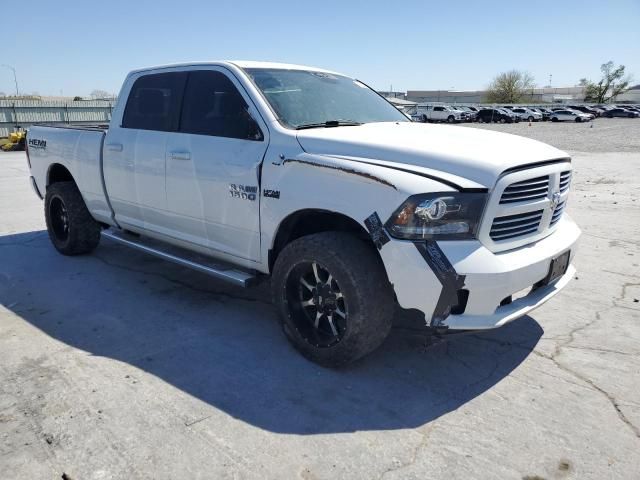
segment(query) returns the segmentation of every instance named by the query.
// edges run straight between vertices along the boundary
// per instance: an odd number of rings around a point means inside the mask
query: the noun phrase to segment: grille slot
[[[572,174],[571,176],[571,171],[565,171],[560,173],[560,182],[559,186],[561,194],[562,193],[566,192],[569,188],[571,180]]]
[[[547,175],[514,183],[505,188],[499,203],[504,204],[527,201],[528,202],[544,198],[547,196],[549,187],[549,176]]]
[[[564,202],[559,203],[554,210],[552,217],[550,221],[550,227],[554,225],[559,221],[562,216],[563,211],[566,203],[566,201],[562,201]]]
[[[490,234],[491,239],[495,241],[500,241],[522,236],[537,232],[543,215],[543,210],[536,210],[538,211],[527,212],[519,214],[496,217],[493,222],[491,227]]]

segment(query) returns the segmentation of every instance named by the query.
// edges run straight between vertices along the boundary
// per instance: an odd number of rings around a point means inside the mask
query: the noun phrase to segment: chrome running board
[[[114,241],[177,264],[181,265],[222,280],[244,287],[249,287],[256,276],[252,273],[240,270],[231,265],[227,265],[201,254],[145,237],[141,237],[120,231],[108,229],[101,232],[102,236]]]

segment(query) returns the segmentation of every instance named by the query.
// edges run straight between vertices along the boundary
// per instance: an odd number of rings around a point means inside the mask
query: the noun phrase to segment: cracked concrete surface
[[[533,314],[496,331],[426,340],[409,317],[399,313],[392,335],[378,352],[344,371],[329,371],[310,364],[293,351],[280,333],[266,283],[249,290],[238,289],[106,241],[90,256],[64,258],[54,251],[44,230],[42,204],[30,191],[23,153],[0,154],[0,470],[7,479],[39,478],[107,479],[288,478],[319,479],[530,478],[631,479],[640,477],[640,250],[640,153],[574,153],[575,177],[568,210],[584,231],[577,260],[578,278],[562,293]]]

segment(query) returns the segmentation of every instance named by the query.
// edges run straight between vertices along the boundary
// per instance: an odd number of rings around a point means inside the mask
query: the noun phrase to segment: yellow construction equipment
[[[20,151],[25,150],[26,138],[26,131],[20,127],[16,132],[9,133],[8,142],[4,144],[0,147],[3,151]]]

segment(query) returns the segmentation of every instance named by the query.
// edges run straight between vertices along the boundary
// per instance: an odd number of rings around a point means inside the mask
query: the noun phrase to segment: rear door
[[[176,131],[178,125],[181,102],[187,76],[184,72],[145,73],[134,79],[123,114],[121,123],[112,122],[105,140],[104,153],[104,173],[108,194],[118,222],[123,226],[133,226],[149,230],[159,231],[166,222],[167,203],[165,189],[165,158],[166,144],[169,132]]]
[[[260,261],[260,228],[259,215],[260,187],[259,182],[260,166],[268,145],[267,128],[241,84],[224,67],[212,67],[205,69],[189,70],[183,102],[179,131],[170,135],[166,150],[166,178],[167,208],[172,216],[173,237],[251,261]]]

